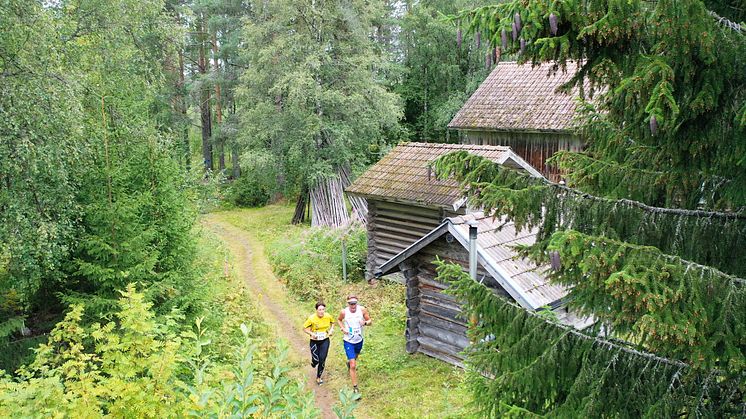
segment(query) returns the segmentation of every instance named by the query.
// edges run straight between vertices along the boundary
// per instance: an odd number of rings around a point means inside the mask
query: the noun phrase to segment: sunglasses
[[[356,302],[348,302],[349,305],[355,305],[358,303]]]

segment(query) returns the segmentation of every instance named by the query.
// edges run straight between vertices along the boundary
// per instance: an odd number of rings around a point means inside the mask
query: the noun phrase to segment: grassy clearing
[[[404,350],[404,334],[406,315],[404,300],[405,290],[401,284],[383,283],[373,289],[363,281],[343,283],[337,274],[339,267],[334,267],[334,272],[308,273],[316,281],[327,281],[333,284],[321,284],[328,306],[328,311],[334,315],[344,307],[344,298],[350,292],[355,292],[370,311],[375,325],[366,328],[365,346],[360,359],[359,378],[363,399],[355,415],[364,417],[475,417],[468,405],[472,398],[464,383],[465,373],[461,370],[421,354],[411,355]],[[304,242],[309,236],[309,227],[289,225],[293,208],[286,205],[272,205],[262,208],[225,211],[213,214],[218,218],[246,231],[252,239],[253,253],[252,257],[253,273],[271,291],[273,300],[281,302],[288,314],[297,320],[299,333],[303,321],[314,309],[315,298],[309,298],[306,292],[293,292],[293,284],[282,284],[283,278],[276,278],[264,252],[298,252],[291,244]],[[327,384],[335,391],[349,386],[340,334],[333,337],[327,364]],[[309,248],[299,257],[312,258],[319,254],[318,249]],[[279,257],[275,254],[271,259],[287,261],[293,259],[288,254]],[[321,247],[326,252],[331,251],[327,243]],[[310,368],[303,359],[301,368]],[[298,262],[308,265],[308,260]]]

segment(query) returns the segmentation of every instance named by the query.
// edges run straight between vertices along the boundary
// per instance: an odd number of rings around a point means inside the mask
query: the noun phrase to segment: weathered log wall
[[[440,225],[445,217],[455,216],[458,212],[450,211],[436,207],[427,207],[368,199],[368,221],[367,225],[368,247],[368,254],[366,264],[366,278],[371,279],[376,271],[381,265]]]
[[[411,353],[420,352],[454,365],[463,366],[463,356],[461,352],[470,344],[466,335],[467,327],[467,320],[463,318],[460,304],[454,297],[443,292],[448,286],[436,279],[435,267],[432,263],[436,255],[442,259],[463,265],[468,270],[468,252],[455,239],[449,242],[446,237],[442,237],[429,245],[399,266],[406,278],[407,294],[406,350]],[[507,295],[492,277],[480,266],[478,270],[478,278],[499,293]]]

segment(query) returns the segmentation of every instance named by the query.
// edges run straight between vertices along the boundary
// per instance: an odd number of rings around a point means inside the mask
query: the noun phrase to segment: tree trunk
[[[187,113],[187,100],[185,96],[185,78],[184,55],[184,51],[180,48],[178,53],[179,65],[179,70],[177,86],[177,109],[182,118],[181,122],[183,125],[183,144],[184,150],[185,168],[188,173],[191,169],[191,154],[189,138],[189,127],[186,121],[188,120]]]
[[[216,33],[212,33],[212,46],[214,69],[214,73],[216,78],[215,85],[215,102],[216,124],[219,126],[222,122],[221,86],[220,87],[219,76],[220,70],[219,66],[217,38]],[[224,173],[226,168],[225,161],[225,140],[223,135],[220,135],[217,145],[218,149],[219,163],[219,172]]]
[[[233,144],[231,148],[232,173],[233,179],[237,179],[240,175],[241,171],[240,170],[239,158],[238,145]]]
[[[202,141],[202,152],[205,171],[213,171],[212,148],[211,138],[212,132],[211,122],[212,124],[210,101],[210,88],[205,88],[204,83],[201,89],[200,105]],[[198,67],[203,80],[206,79],[208,66],[209,64],[207,60],[206,53],[205,20],[205,16],[201,14],[199,24],[200,38]]]
[[[292,222],[292,224],[300,224],[304,222],[306,218],[306,208],[308,205],[308,201],[309,193],[307,187],[303,186],[297,201]]]

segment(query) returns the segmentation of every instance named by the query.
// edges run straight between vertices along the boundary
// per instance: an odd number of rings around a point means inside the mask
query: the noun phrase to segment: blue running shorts
[[[363,346],[363,341],[356,343],[350,343],[343,340],[345,353],[348,360],[351,360],[357,358],[361,351]]]

